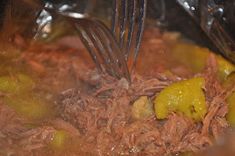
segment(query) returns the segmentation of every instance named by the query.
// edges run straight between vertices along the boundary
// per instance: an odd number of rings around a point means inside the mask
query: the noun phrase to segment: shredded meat
[[[214,55],[211,54],[209,58],[207,63],[207,67],[205,71],[206,85],[206,94],[208,105],[208,112],[204,120],[203,121],[202,134],[205,135],[209,135],[210,131],[212,131],[213,136],[218,140],[220,136],[224,134],[224,131],[228,128],[228,124],[225,119],[225,115],[227,114],[228,110],[226,100],[227,97],[233,92],[234,88],[230,88],[224,89],[216,78],[217,66],[216,60]]]
[[[150,56],[149,65],[153,65],[154,71],[148,71],[146,66],[140,73],[149,72],[145,76],[141,76],[136,73],[132,74],[132,83],[130,84],[124,79],[117,80],[107,75],[101,75],[95,70],[90,70],[93,66],[89,64],[87,59],[77,60],[83,58],[71,51],[69,57],[63,54],[64,49],[54,49],[57,47],[47,47],[47,51],[44,46],[42,52],[34,53],[41,49],[38,47],[27,50],[23,58],[40,77],[45,77],[40,84],[42,88],[52,90],[57,93],[60,92],[59,99],[54,103],[59,112],[55,118],[37,123],[25,119],[19,115],[7,105],[1,102],[1,98],[6,95],[0,92],[0,155],[35,156],[53,155],[60,156],[74,156],[79,155],[83,156],[96,155],[102,156],[111,155],[139,155],[154,156],[177,155],[188,151],[197,152],[205,149],[211,146],[216,142],[220,142],[222,137],[230,128],[225,118],[228,111],[227,104],[225,99],[233,92],[235,87],[224,88],[216,78],[216,74],[218,69],[215,57],[212,53],[208,60],[207,65],[203,73],[197,74],[204,77],[206,81],[206,85],[204,89],[208,111],[203,121],[197,123],[181,114],[175,113],[171,113],[166,120],[157,120],[155,115],[142,119],[134,119],[131,115],[131,110],[133,102],[141,96],[147,96],[151,99],[155,98],[162,89],[173,83],[190,77],[189,71],[183,67],[175,67],[173,73],[181,72],[180,76],[166,74],[162,74],[167,68],[167,61],[163,58],[157,65],[155,58]],[[64,151],[60,153],[50,150],[49,145],[54,135],[57,130],[63,130],[69,133],[72,138],[68,144],[68,151]],[[143,56],[151,54],[155,56],[155,51],[161,51],[161,55],[167,58],[167,56],[164,52],[166,49],[162,39],[157,40],[145,40],[147,49]],[[160,36],[160,32],[156,33]]]
[[[90,80],[91,75],[87,74],[86,83],[93,87],[93,91],[88,93],[86,90],[82,90],[78,88],[67,90],[62,93],[61,98],[57,104],[62,118],[74,126],[78,128],[81,134],[82,146],[83,153],[88,153],[92,155],[161,155],[176,154],[189,151],[197,152],[205,149],[213,144],[214,140],[218,140],[228,130],[229,126],[225,118],[227,111],[227,105],[225,101],[226,97],[231,94],[232,90],[225,89],[221,86],[219,81],[214,77],[217,70],[217,64],[213,55],[208,58],[208,64],[203,75],[206,80],[206,85],[205,89],[208,111],[204,120],[200,123],[196,123],[190,119],[182,115],[173,113],[165,121],[159,121],[153,116],[143,120],[136,120],[131,117],[131,106],[134,100],[140,96],[145,95],[152,98],[164,88],[173,82],[181,80],[182,79],[176,76],[168,77],[163,75],[159,75],[154,77],[144,77],[134,74],[131,85],[129,85],[122,79],[118,81],[106,75],[98,76],[96,72],[88,72],[97,78],[95,82]]]
[[[76,128],[61,119],[50,121],[54,124],[47,124],[45,123],[35,127],[36,128],[31,128],[26,125],[33,124],[29,121],[27,121],[21,117],[12,109],[6,105],[1,103],[0,106],[0,147],[1,147],[0,151],[0,155],[14,155],[21,156],[32,155],[34,156],[51,155],[53,152],[48,150],[48,146],[53,136],[57,130],[65,130],[69,132],[75,137],[80,135]]]
[[[51,140],[57,130],[64,130],[70,133],[72,137],[79,141],[79,149],[75,148],[70,148],[69,155],[75,155],[79,152],[79,155],[123,155],[172,155],[190,151],[197,152],[205,149],[214,144],[214,141],[219,141],[229,128],[225,116],[228,110],[225,99],[234,91],[234,87],[227,88],[223,88],[220,83],[215,77],[217,70],[217,64],[213,54],[208,58],[208,63],[204,73],[200,74],[205,77],[206,81],[205,92],[208,109],[206,116],[202,122],[196,123],[192,120],[180,114],[172,113],[166,120],[157,120],[154,115],[144,119],[134,119],[131,115],[131,110],[133,102],[140,96],[148,96],[151,100],[164,88],[174,82],[185,79],[174,75],[170,75],[158,74],[154,76],[147,76],[143,77],[135,73],[132,77],[132,84],[129,84],[125,79],[117,80],[107,75],[101,75],[96,71],[89,70],[79,78],[83,83],[77,87],[65,90],[61,94],[55,105],[59,111],[57,118],[45,121],[32,128],[33,127],[25,126],[31,122],[22,118],[8,106],[2,103],[0,106],[0,148],[0,154],[7,155],[5,154],[30,155],[59,155],[64,156],[67,152],[55,153],[48,148]],[[73,146],[72,141],[69,146]]]

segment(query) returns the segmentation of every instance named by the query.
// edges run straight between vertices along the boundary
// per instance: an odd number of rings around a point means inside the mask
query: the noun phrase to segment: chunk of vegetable
[[[22,94],[18,95],[15,95],[4,97],[4,102],[16,110],[16,112],[17,112],[25,117],[29,118],[30,119],[40,119],[45,118],[53,114],[51,107],[51,105],[46,101],[41,98],[37,97],[34,95],[27,95]]]
[[[13,93],[17,93],[31,90],[33,88],[34,84],[33,80],[28,76],[24,74],[18,74],[14,76],[1,76],[0,79],[0,91],[4,92]]]
[[[178,155],[181,156],[194,156],[196,154],[192,152],[185,152]]]
[[[222,85],[226,88],[232,86],[234,83],[235,85],[235,73],[234,72],[227,76],[226,80],[225,78],[225,82],[224,80]]]
[[[235,71],[235,66],[231,63],[223,58],[224,57],[218,56],[216,58],[218,65],[218,78],[223,81],[227,79],[227,78],[231,73]]]
[[[226,117],[228,122],[229,122],[230,125],[235,126],[235,92],[233,93],[232,93],[230,97],[229,96],[227,100],[228,106],[228,113]]]
[[[172,50],[173,56],[176,60],[176,61],[181,63],[185,65],[194,72],[197,73],[197,72],[201,72],[204,68],[206,64],[206,61],[209,55],[209,50],[205,48],[202,48],[193,44],[189,43],[176,43]]]
[[[184,115],[193,119],[196,121],[201,121],[205,115],[207,111],[206,103],[204,94],[202,89],[205,85],[205,81],[203,78],[199,77],[200,78],[194,78],[177,82],[167,87],[155,98],[154,103],[155,112],[158,119],[163,119],[167,118],[168,114],[172,112],[181,113],[185,114]]]
[[[59,150],[57,149],[61,150],[65,148],[64,147],[69,136],[67,132],[62,130],[59,130],[55,132],[50,143],[51,147],[54,149]]]
[[[151,102],[148,98],[147,96],[143,96],[141,97],[135,101],[132,107],[132,117],[136,119],[141,119],[151,116],[154,112],[153,108],[153,104]]]
[[[172,50],[173,56],[176,60],[177,61],[183,64],[193,71],[195,73],[201,72],[205,67],[206,63],[208,57],[211,52],[209,49],[200,47],[196,45],[188,43],[176,43],[175,46],[173,46]],[[218,55],[216,55],[216,59],[218,64],[218,71],[217,75],[220,80],[223,81],[227,78],[227,76],[231,74],[234,70],[235,72],[235,66],[231,63],[222,57]]]

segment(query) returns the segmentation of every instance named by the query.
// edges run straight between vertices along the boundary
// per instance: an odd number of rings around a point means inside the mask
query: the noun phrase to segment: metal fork
[[[129,71],[123,54],[117,42],[112,34],[111,30],[104,24],[98,20],[90,17],[88,15],[76,13],[77,12],[72,12],[66,11],[66,12],[56,9],[48,7],[42,8],[47,11],[50,15],[54,17],[62,15],[72,26],[74,26],[78,33],[81,40],[87,49],[94,62],[96,66],[100,72],[106,72],[113,76],[117,78],[122,78],[122,77],[126,78],[129,82],[131,81]],[[43,27],[47,26],[48,22],[50,25],[50,21],[46,21],[42,26]],[[41,6],[36,6],[39,8]],[[96,0],[91,0],[94,1]],[[54,18],[49,18],[52,19]]]
[[[235,41],[231,34],[230,29],[229,31],[227,25],[226,27],[227,20],[225,7],[223,3],[221,5],[217,4],[214,0],[200,0],[202,1],[194,0],[177,0],[177,1],[185,10],[196,22],[198,24],[199,24],[202,29],[214,44],[220,51],[222,55],[232,62],[235,63]],[[231,2],[231,8],[234,9],[232,4]],[[228,14],[233,17],[233,14]],[[226,22],[224,22],[224,19],[226,19]]]
[[[101,72],[105,71],[109,73],[111,75],[115,77],[120,78],[125,77],[129,82],[131,81],[129,72],[124,56],[121,51],[121,50],[118,45],[110,30],[106,25],[99,21],[95,19],[87,18],[83,18],[85,19],[72,19],[72,23],[78,31],[80,37],[82,42],[84,43],[97,67]]]
[[[101,22],[95,19],[88,16],[81,17],[79,16],[75,16],[74,12],[61,12],[49,7],[45,9],[54,15],[58,14],[62,15],[75,26],[82,41],[86,47],[97,67],[101,71],[106,71],[111,75],[118,78],[125,77],[130,83],[130,77],[129,70],[127,66],[127,61],[130,54],[131,46],[134,45],[134,63],[137,57],[143,32],[146,13],[146,6],[147,0],[114,0],[115,2],[114,14],[115,18],[113,21],[112,31],[105,25]],[[115,39],[116,35],[112,35],[116,33],[119,39]],[[119,15],[119,9],[123,10]],[[135,43],[133,40],[135,37]]]
[[[135,65],[140,47],[140,45],[143,33],[145,21],[147,6],[147,0],[113,0],[113,8],[112,27],[112,31],[118,42],[121,49],[125,56],[126,61],[128,61],[130,65],[130,68],[133,68]]]

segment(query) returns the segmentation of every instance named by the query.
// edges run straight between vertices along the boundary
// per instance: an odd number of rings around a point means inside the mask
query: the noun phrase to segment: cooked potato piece
[[[154,113],[153,108],[153,106],[151,102],[148,98],[147,96],[143,96],[141,97],[135,101],[132,107],[132,117],[136,119],[142,119],[150,116]]]
[[[4,92],[13,93],[17,93],[31,90],[33,88],[34,84],[33,80],[28,76],[24,74],[18,74],[14,76],[1,76],[0,79],[0,91]]]
[[[189,68],[194,72],[197,73],[197,72],[201,72],[204,68],[206,64],[206,61],[209,55],[209,50],[205,48],[202,48],[193,44],[185,43],[176,43],[172,50],[173,56],[175,58],[181,63],[185,65]]]
[[[179,154],[179,156],[195,156],[195,153],[191,152],[186,152]]]
[[[223,81],[227,79],[227,78],[231,73],[235,71],[235,66],[231,63],[226,60],[220,56],[217,56],[216,59],[217,59],[218,67],[218,75],[219,79]]]
[[[234,93],[227,99],[228,107],[228,112],[227,116],[226,116],[229,123],[233,126],[235,126],[235,93]]]
[[[181,113],[185,114],[184,115],[193,119],[196,121],[201,121],[206,113],[207,111],[205,96],[202,89],[204,86],[205,81],[203,78],[199,77],[200,78],[194,78],[177,82],[167,87],[155,98],[154,103],[155,112],[158,119],[163,119],[167,118],[168,114],[172,112]]]
[[[189,68],[195,73],[200,72],[205,68],[206,62],[210,52],[209,49],[200,47],[196,45],[187,43],[179,43],[175,45],[172,50],[173,54],[173,57],[177,59],[179,62],[185,65]],[[218,64],[218,71],[217,75],[220,80],[223,81],[227,78],[227,76],[231,74],[234,70],[235,72],[235,66],[222,57],[218,55],[216,55],[216,59]]]
[[[51,105],[41,98],[38,98],[34,95],[27,95],[19,94],[21,95],[17,95],[4,97],[4,102],[13,108],[20,114],[30,119],[40,119],[48,117],[48,116],[53,114],[52,110],[50,107]]]
[[[59,130],[55,132],[50,143],[51,147],[54,149],[59,150],[57,149],[61,150],[63,149],[66,143],[66,139],[67,140],[69,136],[67,132],[62,130]]]

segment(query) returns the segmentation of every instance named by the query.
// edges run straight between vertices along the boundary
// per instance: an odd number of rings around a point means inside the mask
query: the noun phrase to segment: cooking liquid
[[[46,155],[68,155],[76,153],[80,156],[80,148],[82,147],[83,141],[79,135],[80,132],[64,122],[58,120],[58,116],[62,116],[57,111],[57,102],[60,93],[71,88],[82,88],[86,89],[85,74],[88,68],[94,68],[94,65],[81,43],[75,42],[73,45],[73,37],[68,37],[50,45],[43,45],[40,43],[35,43],[32,45],[21,51],[12,46],[6,47],[2,47],[1,53],[3,53],[10,58],[2,58],[0,76],[8,75],[8,78],[12,77],[15,79],[17,73],[23,74],[29,77],[34,83],[28,91],[20,92],[17,95],[10,98],[19,102],[14,103],[1,97],[1,102],[7,105],[14,110],[22,117],[27,120],[26,128],[38,128],[52,125],[52,135],[48,136],[50,141],[46,143],[46,147],[43,147],[40,153]],[[186,43],[193,44],[188,41],[182,39],[178,33],[166,33],[162,34],[157,28],[150,28],[146,30],[137,63],[136,72],[144,76],[154,75],[157,73],[172,73],[186,78],[191,76],[195,73],[202,69],[193,70],[188,67],[190,66],[185,66],[184,62],[178,60],[179,56],[173,54],[175,46],[180,43]],[[186,52],[191,49],[181,49]],[[10,56],[11,51],[16,56]],[[1,149],[0,148],[0,153],[6,154]],[[74,133],[71,138],[70,132]],[[7,66],[10,70],[5,70]],[[79,44],[80,46],[75,46]]]

